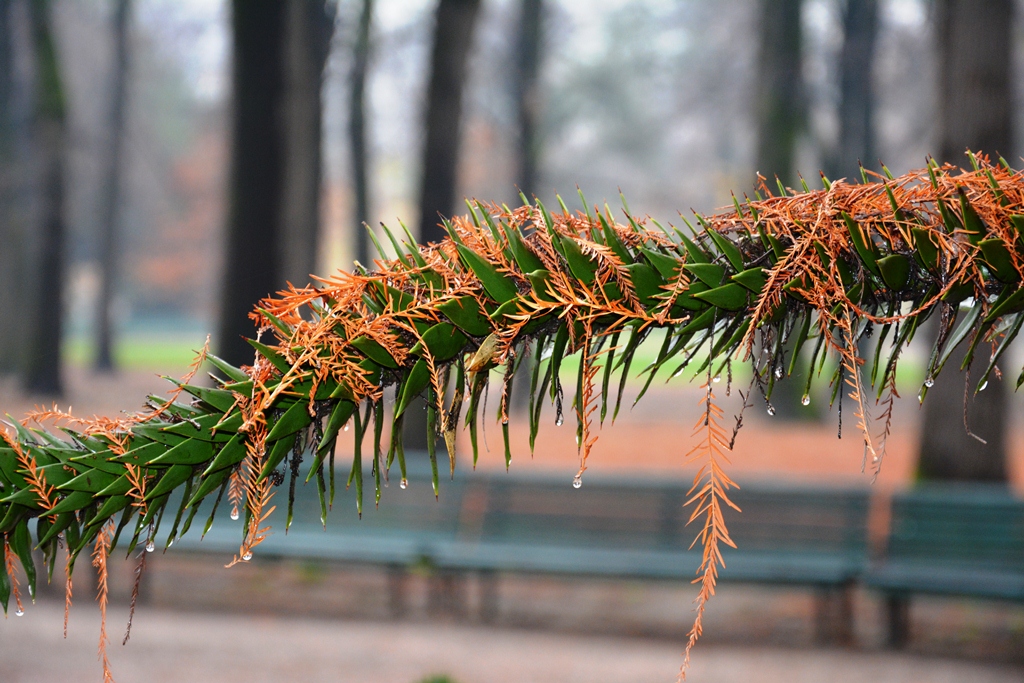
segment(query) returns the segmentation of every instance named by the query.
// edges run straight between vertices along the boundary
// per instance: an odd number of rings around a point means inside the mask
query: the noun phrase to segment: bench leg
[[[448,569],[439,569],[430,577],[429,607],[432,614],[453,616],[461,618],[465,616],[466,612],[465,588],[466,580],[462,572]]]
[[[886,613],[888,625],[887,642],[888,647],[895,649],[904,649],[909,642],[910,630],[910,601],[908,597],[900,595],[891,594],[886,596]]]
[[[815,614],[817,641],[823,645],[835,645],[850,646],[854,640],[853,617],[853,587],[850,583],[838,587],[830,586],[820,588],[816,597]]]
[[[405,616],[407,607],[408,579],[406,568],[401,565],[389,565],[387,569],[388,577],[389,605],[390,617],[397,619]]]
[[[485,570],[478,573],[479,598],[479,622],[486,624],[493,624],[498,620],[499,610],[498,577],[496,572]]]

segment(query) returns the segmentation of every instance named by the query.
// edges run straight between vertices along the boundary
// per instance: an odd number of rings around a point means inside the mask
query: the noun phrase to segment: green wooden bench
[[[882,592],[886,597],[889,644],[894,647],[906,646],[909,636],[911,596],[915,594],[961,596],[1024,602],[1024,500],[1000,485],[924,485],[892,497],[890,529],[884,554],[864,576],[865,584]]]
[[[457,471],[454,481],[443,481],[436,501],[425,471],[410,469],[409,487],[402,491],[394,479],[383,492],[380,509],[373,509],[371,496],[361,521],[355,517],[352,492],[339,492],[325,532],[320,522],[320,508],[314,489],[306,487],[296,501],[295,520],[286,538],[280,514],[276,513],[275,533],[258,550],[258,556],[300,557],[384,565],[391,569],[393,611],[403,611],[403,569],[419,564],[437,575],[439,591],[453,595],[460,590],[452,584],[469,572],[482,577],[481,618],[486,621],[497,615],[496,582],[501,572],[690,581],[701,562],[699,548],[689,549],[699,528],[686,526],[689,512],[683,508],[688,486],[677,480],[627,480],[588,476],[581,489],[572,489],[571,479]],[[818,629],[822,639],[843,641],[852,637],[851,587],[865,568],[868,489],[761,484],[746,485],[732,497],[744,512],[726,511],[726,520],[739,549],[725,549],[726,568],[721,571],[720,580],[810,587],[818,590]],[[196,549],[235,551],[240,539],[239,527],[218,522],[202,544],[184,537],[178,545]],[[282,485],[276,503],[283,507],[286,488]]]

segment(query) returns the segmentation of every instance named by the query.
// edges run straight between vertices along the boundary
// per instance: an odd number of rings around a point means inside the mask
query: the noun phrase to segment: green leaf
[[[461,352],[468,341],[467,337],[451,323],[438,323],[427,330],[419,341],[409,350],[412,355],[424,355],[424,346],[436,362],[443,362],[449,360]]]
[[[717,308],[729,311],[737,311],[741,310],[747,306],[748,293],[745,287],[735,283],[729,283],[720,287],[714,288],[707,291],[695,294],[695,298],[699,299],[708,303]]]
[[[725,269],[722,265],[707,263],[687,263],[683,267],[691,273],[710,288],[714,288],[718,287],[722,284],[725,274]]]
[[[381,344],[367,336],[360,336],[349,341],[350,345],[357,349],[367,357],[382,366],[390,368],[397,368],[398,364],[390,353]]]
[[[740,251],[733,242],[724,235],[715,230],[711,229],[706,231],[707,233],[732,266],[735,271],[739,272],[745,269],[742,255]]]
[[[401,392],[395,408],[395,417],[400,417],[412,401],[426,388],[430,381],[430,374],[429,369],[425,360],[420,358],[413,366],[408,375],[402,383],[400,387]]]
[[[474,298],[468,295],[447,300],[438,305],[438,309],[453,323],[469,335],[479,337],[488,335],[492,330],[492,326],[488,317]]]
[[[986,263],[992,271],[996,278],[1003,282],[1009,283],[1020,281],[1020,275],[1014,267],[1012,258],[1006,245],[1001,238],[990,238],[992,239],[981,240],[978,244],[983,254]]]
[[[480,281],[488,295],[497,302],[504,303],[518,295],[518,289],[514,281],[499,272],[496,267],[483,257],[463,245],[456,245],[462,261],[476,276]]]
[[[767,278],[764,276],[764,267],[754,267],[738,273],[730,278],[755,294],[760,295],[767,282]]]
[[[296,433],[311,424],[313,418],[309,413],[309,405],[307,399],[299,399],[288,408],[280,418],[274,422],[265,440],[268,444]]]
[[[849,235],[856,251],[862,262],[870,272],[880,277],[881,273],[876,258],[876,249],[869,236],[865,235],[862,229],[847,212],[843,211],[842,216],[847,227]]]
[[[883,280],[891,289],[897,292],[902,291],[907,284],[911,270],[911,265],[908,259],[901,254],[894,253],[877,260],[877,265]]]

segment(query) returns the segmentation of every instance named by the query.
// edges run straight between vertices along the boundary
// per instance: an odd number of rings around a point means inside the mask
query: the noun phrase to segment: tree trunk
[[[519,191],[529,198],[537,192],[538,170],[541,147],[541,140],[537,130],[541,104],[539,88],[539,74],[543,43],[543,23],[544,5],[543,0],[522,0],[521,5],[515,59],[514,93],[517,111],[516,182]],[[535,361],[532,354],[520,359],[517,374],[520,380],[513,384],[511,403],[513,409],[518,412],[526,410],[529,404],[529,379]]]
[[[939,130],[938,161],[964,164],[966,149],[979,150],[993,156],[1001,154],[1009,158],[1013,139],[1011,83],[1013,0],[991,0],[981,3],[964,0],[941,0],[937,3],[936,28],[938,64]],[[924,405],[924,418],[918,473],[921,479],[994,481],[1005,482],[1007,478],[1005,441],[1006,393],[1003,383],[993,378],[986,390],[964,402],[965,376],[952,370],[962,362],[965,353],[956,352],[928,392]],[[963,416],[965,409],[970,430],[987,440],[985,445],[966,432]]]
[[[801,69],[802,37],[801,24],[801,0],[762,0],[760,29],[761,39],[757,69],[755,110],[757,130],[756,170],[767,178],[773,187],[776,175],[785,183],[792,184],[795,179],[794,166],[795,146],[804,121],[804,99]]]
[[[283,217],[282,221],[283,279],[297,286],[310,284],[310,275],[316,271],[321,220],[321,124],[323,75],[334,27],[334,5],[321,0],[288,0],[286,51],[285,169]]]
[[[446,234],[440,224],[441,216],[450,216],[455,209],[456,177],[460,140],[462,96],[466,72],[466,62],[480,5],[480,0],[439,0],[436,12],[425,122],[425,139],[420,198],[419,238],[422,243],[439,242]],[[405,411],[403,442],[408,449],[424,449],[426,445],[426,413],[424,400],[418,399]]]
[[[369,237],[364,226],[370,223],[370,194],[369,185],[368,136],[366,127],[365,89],[371,48],[370,39],[374,1],[363,0],[353,53],[353,62],[349,77],[348,126],[352,180],[355,206],[353,226],[354,232],[355,260],[368,267],[373,257],[370,251]]]
[[[540,139],[537,133],[537,124],[540,112],[540,97],[538,80],[543,38],[543,0],[522,0],[516,50],[515,90],[518,124],[517,165],[516,180],[519,190],[529,198],[536,192],[540,144]]]
[[[113,348],[113,304],[114,289],[117,277],[119,244],[118,233],[119,206],[121,198],[122,152],[126,135],[125,116],[128,96],[127,87],[130,65],[129,36],[131,0],[117,0],[112,25],[114,44],[114,56],[111,73],[110,116],[108,128],[109,142],[105,183],[101,197],[101,215],[99,248],[100,282],[95,320],[95,333],[96,353],[94,364],[96,371],[108,372],[114,369]]]
[[[851,182],[860,182],[859,162],[869,169],[876,165],[875,152],[873,69],[878,22],[878,0],[847,0],[844,12],[844,40],[840,58],[840,74],[839,139],[835,158],[829,172],[832,178],[846,178]]]
[[[50,3],[46,0],[32,0],[30,6],[30,20],[36,72],[35,133],[40,176],[40,194],[38,259],[34,264],[34,294],[32,298],[32,314],[27,337],[26,362],[24,381],[27,390],[34,393],[60,394],[62,390],[62,358],[61,354],[66,231],[64,212],[65,155],[67,150],[65,100],[60,69],[53,37]]]
[[[282,103],[285,80],[284,47],[287,5],[277,0],[232,0],[233,62],[233,124],[230,169],[228,218],[222,298],[218,331],[218,352],[228,361],[237,364],[250,364],[253,359],[252,349],[243,339],[256,333],[248,317],[254,304],[281,285],[283,268],[280,245],[283,205],[285,152],[282,131],[284,113]]]
[[[21,354],[20,333],[20,263],[23,257],[21,237],[15,214],[15,198],[14,185],[17,173],[14,137],[14,57],[11,0],[0,0],[0,375],[16,372]]]
[[[480,5],[480,0],[439,0],[436,15],[425,121],[425,141],[421,182],[419,230],[421,243],[440,241],[446,235],[440,224],[440,216],[450,216],[455,207],[456,178],[460,141],[463,87],[465,82],[466,62]]]
[[[795,184],[794,160],[796,144],[804,124],[804,92],[801,67],[802,59],[801,0],[761,0],[761,39],[757,69],[755,109],[757,130],[756,171],[765,176],[774,192],[776,176],[789,186]],[[818,415],[817,405],[803,406],[800,401],[805,383],[804,371],[798,371],[784,381],[774,383],[771,400],[777,420],[812,419]]]

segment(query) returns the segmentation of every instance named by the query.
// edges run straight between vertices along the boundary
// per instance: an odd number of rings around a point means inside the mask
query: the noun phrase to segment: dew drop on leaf
[[[801,403],[804,406],[808,406],[810,403],[810,399],[809,395],[806,394],[802,396]]]
[[[155,549],[155,543],[151,538],[147,543],[146,548],[146,552],[153,552]]]
[[[241,559],[247,562],[251,560],[253,556],[253,555],[251,551],[247,551],[246,553],[242,555]]]
[[[579,489],[582,485],[582,481],[580,475],[576,475],[573,480],[573,484],[572,484],[575,489]]]
[[[348,432],[350,429],[350,424],[348,423],[347,422],[344,426],[344,427],[343,431]]]
[[[233,520],[237,521],[239,518],[239,511],[237,505],[232,508],[232,510],[230,514],[230,519]]]
[[[983,391],[987,388],[988,384],[988,383],[987,379],[978,389],[979,392]]]
[[[24,615],[24,610],[20,607],[19,606],[15,612],[15,616],[20,617]]]
[[[400,482],[400,488],[404,490],[408,488],[408,482],[406,478],[402,478]]]
[[[556,426],[561,426],[564,422],[563,416],[560,413],[556,418],[555,422]]]
[[[930,388],[934,385],[935,381],[933,377],[930,376],[924,380],[924,386]]]
[[[783,373],[781,366],[780,367],[776,367],[774,372],[775,376],[777,379],[782,377]]]
[[[775,407],[770,404],[768,404],[767,409],[767,413],[770,417],[775,415]]]
[[[721,380],[721,375],[719,374],[714,377],[713,380],[714,383],[719,383]]]

